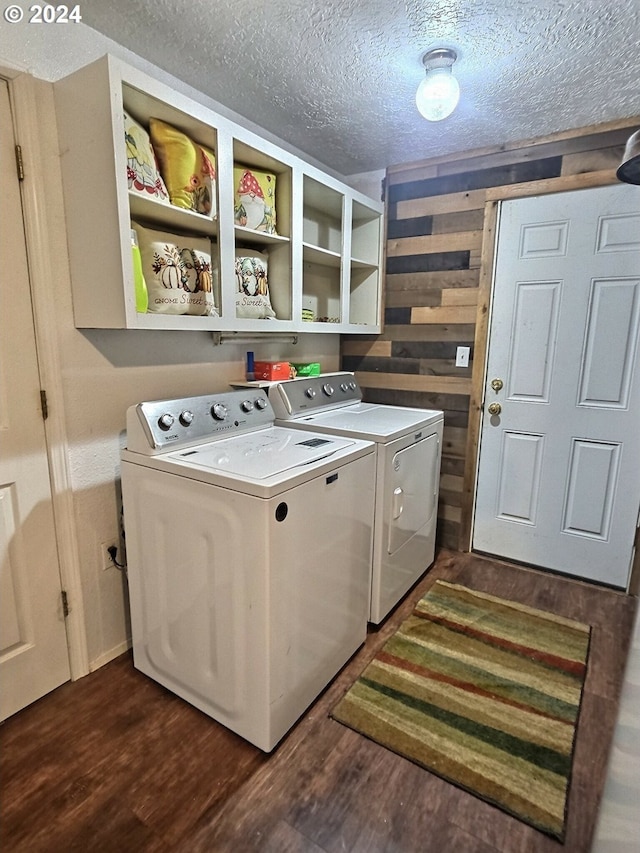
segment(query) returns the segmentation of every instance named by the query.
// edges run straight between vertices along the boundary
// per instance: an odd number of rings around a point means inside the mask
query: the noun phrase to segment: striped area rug
[[[574,743],[587,662],[591,627],[447,582],[437,581],[332,711],[331,717],[551,836],[563,840]]]

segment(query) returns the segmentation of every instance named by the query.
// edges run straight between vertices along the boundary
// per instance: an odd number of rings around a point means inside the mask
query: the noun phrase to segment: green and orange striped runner
[[[447,582],[437,581],[333,710],[331,717],[555,838],[563,840],[574,743],[587,662],[590,637],[589,626]]]

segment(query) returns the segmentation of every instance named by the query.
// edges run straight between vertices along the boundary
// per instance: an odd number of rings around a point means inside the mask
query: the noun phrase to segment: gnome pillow
[[[257,231],[270,234],[276,234],[276,222],[275,191],[276,175],[235,165],[234,170],[235,203],[234,212],[235,224]]]

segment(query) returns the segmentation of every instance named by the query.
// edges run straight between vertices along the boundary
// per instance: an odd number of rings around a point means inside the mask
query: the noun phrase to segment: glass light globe
[[[458,81],[453,75],[450,68],[431,68],[419,85],[416,94],[416,104],[419,111],[424,118],[431,121],[439,121],[451,115],[458,103],[460,95],[460,89]]]

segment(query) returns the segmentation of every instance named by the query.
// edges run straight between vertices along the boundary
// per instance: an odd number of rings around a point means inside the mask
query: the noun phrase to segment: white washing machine
[[[443,411],[363,403],[361,390],[352,373],[335,373],[280,382],[269,386],[269,398],[276,414],[276,423],[293,427],[376,442],[376,499],[369,621],[378,624],[434,561],[443,420]]]
[[[265,392],[244,390],[184,399],[141,403],[127,411],[127,447],[122,453],[122,483],[134,660],[135,667],[266,752],[271,750],[366,638],[374,505],[375,444],[367,441],[274,426],[274,414]]]

